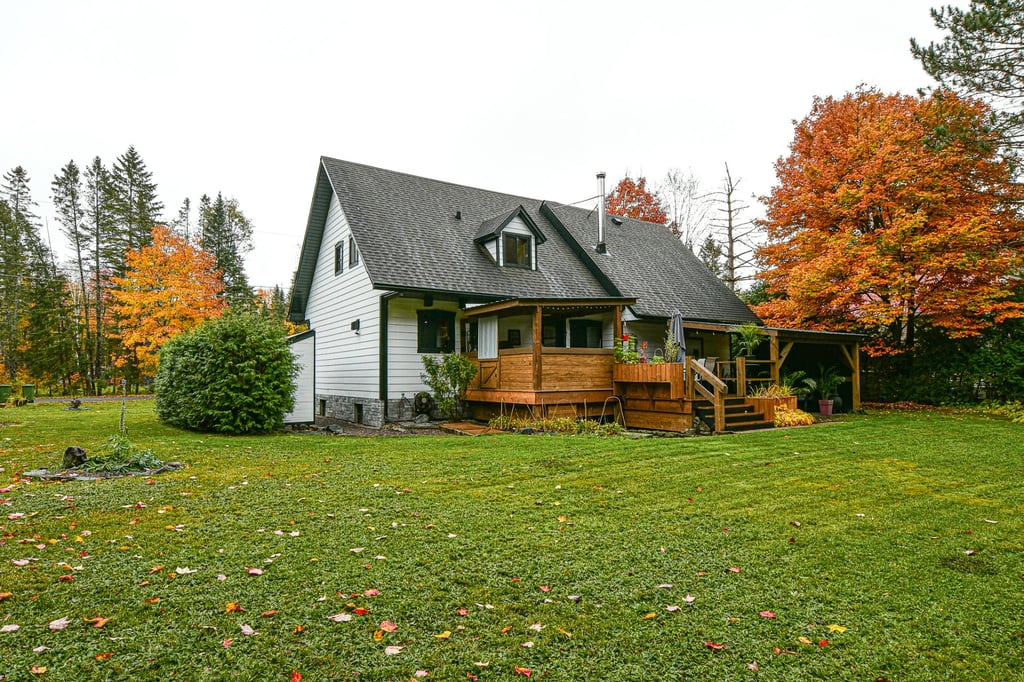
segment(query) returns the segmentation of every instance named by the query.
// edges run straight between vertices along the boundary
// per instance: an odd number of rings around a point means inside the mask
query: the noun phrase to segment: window
[[[335,245],[334,256],[334,269],[335,275],[341,274],[343,271],[343,264],[344,246],[343,242],[339,242]]]
[[[419,310],[418,315],[417,353],[449,353],[454,352],[455,327],[455,313],[438,310]]]
[[[348,241],[349,251],[349,264],[348,262],[350,268],[358,265],[359,261],[359,252],[353,237],[350,236]]]
[[[527,236],[508,233],[504,233],[503,236],[504,265],[532,269],[531,248],[531,239]]]
[[[570,336],[570,346],[577,348],[600,348],[602,344],[602,340],[603,326],[601,322],[596,320],[574,319],[569,320]]]

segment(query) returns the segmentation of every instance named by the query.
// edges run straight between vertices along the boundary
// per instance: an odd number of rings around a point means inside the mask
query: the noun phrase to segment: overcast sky
[[[611,185],[628,172],[659,182],[669,168],[691,169],[709,190],[719,183],[727,161],[744,197],[767,194],[774,181],[773,162],[787,153],[794,123],[808,113],[814,96],[842,95],[862,83],[907,94],[933,83],[909,53],[909,38],[937,39],[929,11],[935,0],[680,0],[661,2],[485,2],[219,2],[140,2],[1,0],[0,75],[4,93],[0,114],[0,173],[22,164],[32,177],[32,192],[60,255],[66,257],[50,200],[50,182],[69,159],[83,167],[98,154],[108,165],[133,144],[152,172],[169,221],[185,199],[219,191],[236,199],[255,227],[255,248],[246,261],[252,285],[288,287],[297,261],[320,155],[324,155],[473,186],[569,204],[596,194],[595,172],[606,171]]]

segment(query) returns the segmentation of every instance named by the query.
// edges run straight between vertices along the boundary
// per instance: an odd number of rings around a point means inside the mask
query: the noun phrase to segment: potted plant
[[[785,387],[798,399],[798,403],[804,407],[800,408],[809,411],[806,405],[806,402],[811,393],[817,389],[817,382],[813,379],[806,376],[806,372],[802,370],[793,370],[795,371],[783,373],[780,377],[780,385]]]
[[[820,374],[816,384],[819,395],[819,410],[822,415],[827,416],[832,414],[834,402],[833,397],[837,392],[839,387],[847,378],[839,374],[837,369],[832,366],[826,367],[819,365]]]
[[[748,400],[757,410],[763,414],[766,420],[774,421],[776,412],[779,407],[791,410],[797,410],[797,397],[790,387],[782,383],[763,386],[751,390],[748,395]]]
[[[748,357],[753,357],[761,343],[765,340],[765,335],[761,327],[753,322],[748,322],[734,328],[730,331],[738,335],[734,338],[734,351],[736,355],[743,355]]]

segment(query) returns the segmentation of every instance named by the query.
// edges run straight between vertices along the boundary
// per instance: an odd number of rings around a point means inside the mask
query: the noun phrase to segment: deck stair
[[[725,398],[725,412],[726,432],[762,429],[775,427],[773,421],[766,419],[765,414],[751,405],[742,397],[734,396]],[[694,411],[700,410],[705,415],[708,422],[713,423],[713,405],[707,400],[699,399],[692,402]]]

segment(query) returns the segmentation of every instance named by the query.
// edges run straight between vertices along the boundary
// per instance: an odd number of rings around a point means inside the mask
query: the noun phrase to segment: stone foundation
[[[318,395],[315,407],[315,423],[322,425],[345,422],[379,428],[384,425],[383,401],[377,399],[327,395]],[[387,400],[387,422],[410,421],[416,416],[411,399],[407,398]]]

